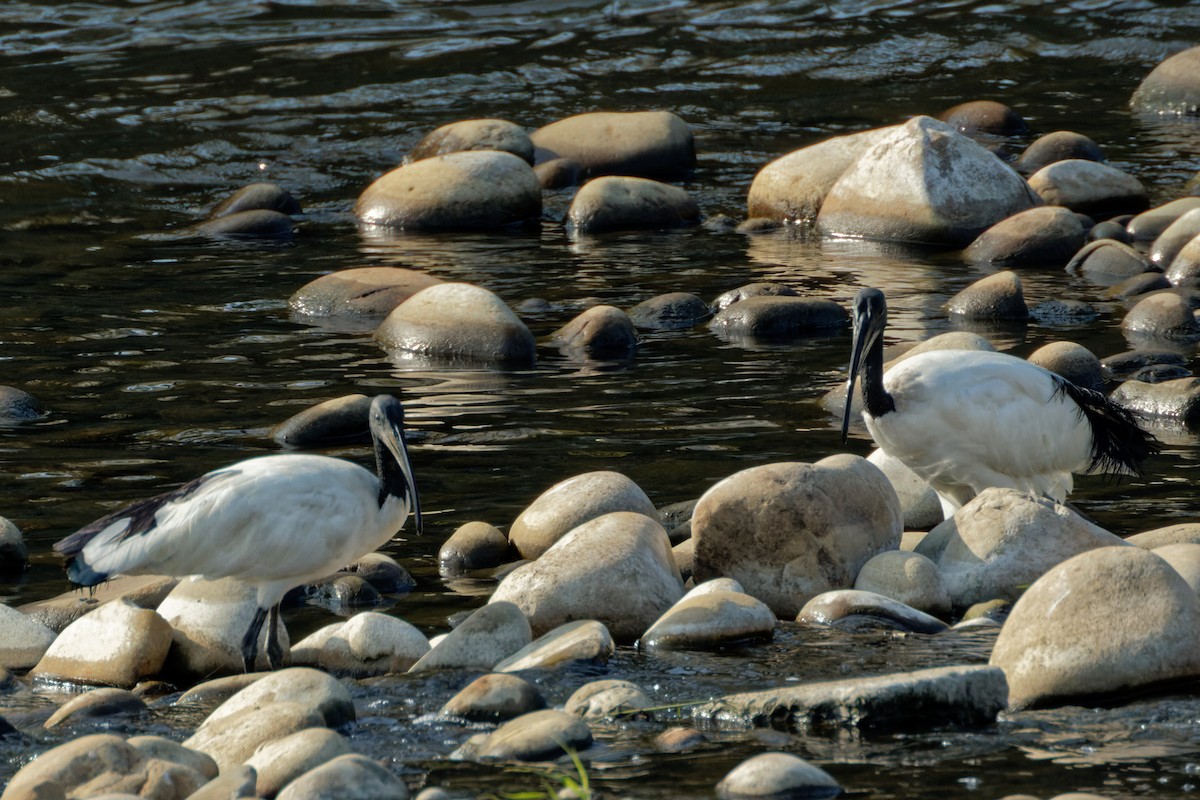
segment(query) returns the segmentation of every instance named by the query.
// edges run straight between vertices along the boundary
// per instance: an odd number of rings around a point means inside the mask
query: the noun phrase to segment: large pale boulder
[[[689,125],[675,114],[665,111],[638,111],[634,112],[594,112],[576,115],[553,122],[534,131],[530,136],[535,148],[535,161],[540,164],[559,159],[568,159],[577,164],[583,176],[622,175],[668,180],[687,177],[695,163],[694,141]]]
[[[851,587],[862,565],[879,552],[898,547],[903,521],[896,492],[881,471],[863,458],[837,454],[813,464],[789,462],[765,465],[744,470],[717,483],[700,498],[691,521],[695,548],[694,578],[698,582],[725,575],[737,579],[749,594],[765,602],[780,618],[794,618],[806,601],[826,590]]]
[[[944,519],[943,511],[936,491],[923,479],[902,462],[884,451],[878,448],[869,453],[868,460],[882,471],[895,490],[900,502],[905,530],[926,530],[936,525]],[[857,405],[861,406],[860,391],[856,391]]]
[[[536,222],[541,215],[541,189],[530,165],[520,157],[500,151],[463,151],[432,157],[401,166],[378,178],[363,191],[355,204],[355,214],[362,223],[406,230],[499,228]]]
[[[589,520],[567,533],[535,561],[517,568],[501,581],[489,602],[510,601],[522,609],[528,618],[536,636],[573,620],[594,619],[604,624],[618,642],[634,641],[665,611],[683,595],[683,584],[673,559],[667,533],[656,520],[639,513],[617,511]]]
[[[977,143],[951,127],[929,117],[919,116],[897,127],[872,143],[829,189],[817,218],[818,229],[825,235],[965,246],[988,227],[1011,215],[1040,204],[1038,198],[1018,174]]]
[[[887,127],[832,138],[798,149],[778,158],[761,168],[752,181],[747,197],[748,215],[751,219],[759,217],[802,223],[813,223],[827,193],[846,169],[873,143],[894,129]]]
[[[1055,567],[1030,586],[1014,606],[995,643],[989,663],[1004,670],[1009,686],[1010,708],[1055,704],[1086,696],[1108,695],[1172,680],[1200,677],[1200,603],[1189,583],[1159,556],[1136,547],[1100,548],[1077,556]]]
[[[520,513],[510,526],[508,538],[524,559],[536,559],[566,534],[585,522],[611,512],[630,511],[658,520],[658,513],[653,503],[639,486],[623,474],[612,471],[595,471],[574,476],[552,486],[540,495]]]
[[[395,308],[375,331],[375,339],[396,358],[425,358],[479,362],[495,362],[530,365],[535,359],[536,342],[528,328],[498,296],[484,288],[467,283],[444,283],[425,288]]]
[[[355,711],[350,692],[335,678],[316,669],[296,667],[274,672],[250,683],[225,701],[208,715],[200,729],[243,710],[288,702],[293,702],[317,713],[325,726],[335,728],[355,720]]]
[[[1135,111],[1160,114],[1191,115],[1200,114],[1200,46],[1195,46],[1171,56],[1156,66],[1139,85],[1133,94],[1130,103]]]
[[[103,605],[69,625],[54,641],[30,673],[33,677],[44,680],[106,685],[130,688],[143,678],[157,675],[163,666],[171,641],[171,628],[163,618],[153,611],[139,608],[123,599]]]
[[[573,199],[567,212],[567,224],[576,233],[597,233],[626,229],[649,228],[663,229],[690,225],[700,221],[700,212],[696,201],[682,188],[645,178],[625,176],[604,176],[589,181],[580,188]]]
[[[937,562],[953,606],[960,608],[996,598],[1016,599],[1027,586],[1056,565],[1080,553],[1097,548],[1128,546],[1121,538],[1094,525],[1066,506],[1013,489],[987,488],[931,533],[931,537],[947,536],[946,543]]]

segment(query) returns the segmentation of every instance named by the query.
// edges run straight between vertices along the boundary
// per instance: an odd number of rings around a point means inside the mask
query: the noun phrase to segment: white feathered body
[[[875,418],[864,412],[865,424],[879,447],[908,466],[937,490],[947,517],[986,487],[1008,487],[1063,501],[1073,487],[1073,473],[1086,473],[1092,461],[1092,430],[1085,416],[1064,391],[1056,391],[1055,375],[1018,357],[993,352],[944,350],[924,353],[900,361],[884,373],[883,384],[895,403],[895,410]]]
[[[104,575],[131,574],[200,575],[209,579],[235,577],[259,588],[260,606],[274,605],[290,588],[324,576],[386,543],[403,525],[409,512],[409,500],[389,495],[379,503],[379,479],[373,473],[351,462],[319,455],[291,454],[255,457],[209,473],[196,481],[196,486],[152,500],[153,518],[141,532],[130,530],[134,519],[118,516],[87,543],[80,555],[89,568]]]

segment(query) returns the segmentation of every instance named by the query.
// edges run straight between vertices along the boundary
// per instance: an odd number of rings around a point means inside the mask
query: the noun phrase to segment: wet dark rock
[[[661,732],[655,738],[656,749],[661,752],[672,753],[688,752],[701,746],[707,741],[707,737],[699,730],[689,727],[672,727]]]
[[[1200,197],[1188,197],[1175,200],[1148,210],[1137,215],[1126,226],[1127,231],[1134,241],[1147,242],[1155,240],[1172,224],[1188,211],[1200,208]]]
[[[467,523],[456,529],[439,550],[439,572],[444,576],[461,575],[474,570],[494,568],[512,559],[513,555],[508,538],[496,527],[486,522],[476,521]]]
[[[1030,315],[1042,325],[1077,325],[1097,319],[1100,313],[1090,304],[1080,300],[1071,300],[1054,299],[1041,302],[1029,310]]]
[[[628,314],[635,327],[654,330],[670,330],[691,328],[712,316],[712,312],[704,301],[695,295],[687,292],[673,292],[656,296],[640,303],[629,310]]]
[[[1106,293],[1107,297],[1115,299],[1127,299],[1162,289],[1171,288],[1171,284],[1161,272],[1151,271],[1136,274],[1111,286]]]
[[[674,180],[686,177],[695,165],[695,151],[692,133],[687,123],[676,115],[666,111],[639,111],[635,112],[595,112],[576,115],[559,120],[534,131],[530,137],[535,147],[535,157],[538,164],[559,158],[568,158],[579,164],[587,177],[606,175],[636,176],[661,180]]]
[[[274,211],[284,215],[293,215],[303,213],[300,205],[289,192],[274,183],[260,182],[246,185],[215,206],[210,213],[211,218],[221,217],[252,210],[265,210]]]
[[[1117,280],[1134,276],[1152,270],[1153,266],[1149,260],[1131,246],[1114,240],[1105,239],[1085,244],[1066,265],[1067,271],[1104,279],[1111,278]]]
[[[45,411],[41,402],[31,394],[23,390],[12,386],[0,385],[0,424],[26,421],[36,419],[44,415]]]
[[[372,552],[364,555],[345,567],[344,571],[363,579],[381,594],[401,594],[411,591],[417,583],[408,570],[391,557],[379,552]]]
[[[715,312],[721,311],[738,302],[752,297],[769,296],[798,296],[798,292],[792,287],[784,284],[768,282],[759,282],[749,284],[724,292],[714,300],[712,307]]]
[[[472,229],[493,229],[536,223],[542,214],[541,189],[530,165],[519,157],[506,152],[477,150],[457,152],[416,161],[393,170],[377,179],[362,192],[355,205],[355,214],[362,223],[404,230]]]
[[[841,328],[849,325],[849,316],[841,305],[831,300],[795,297],[783,295],[776,296],[763,295],[746,298],[720,310],[708,325],[715,331],[728,337],[777,338],[808,335]]]
[[[536,687],[522,678],[510,674],[494,673],[481,676],[470,683],[447,702],[441,709],[441,714],[476,721],[502,721],[545,708],[547,703]]]
[[[24,571],[28,558],[28,549],[20,530],[16,525],[6,518],[0,516],[0,574]]]
[[[1029,145],[1018,158],[1014,166],[1021,173],[1029,175],[1052,163],[1072,159],[1080,159],[1101,162],[1106,160],[1102,150],[1096,142],[1084,135],[1070,131],[1056,131],[1041,136]]]
[[[76,696],[57,709],[44,723],[45,729],[52,729],[60,726],[77,724],[81,719],[120,716],[135,716],[145,712],[149,709],[143,700],[128,690],[116,688],[101,688],[92,690]]]
[[[353,394],[327,400],[302,411],[273,427],[271,431],[272,438],[282,445],[294,447],[314,447],[332,443],[369,441],[369,411],[372,399],[363,394]]]
[[[1089,229],[1085,238],[1089,242],[1107,239],[1116,241],[1128,244],[1133,240],[1124,226],[1110,220],[1106,220],[1095,224]]]
[[[534,160],[534,148],[529,136],[522,127],[506,120],[498,119],[472,119],[458,121],[444,125],[427,134],[415,145],[410,153],[410,158],[415,161],[454,152],[480,150],[509,152],[532,165]]]
[[[308,602],[340,614],[350,613],[354,609],[375,607],[383,602],[381,595],[371,584],[359,576],[346,573],[340,573],[326,580],[311,586],[307,595]]]
[[[1007,105],[992,100],[976,100],[962,103],[945,110],[938,115],[938,119],[967,135],[980,134],[988,134],[1000,136],[1020,135],[1028,130],[1027,124],[1020,114]]]
[[[891,598],[865,590],[846,589],[821,593],[807,602],[797,616],[796,621],[809,624],[836,626],[852,617],[864,617],[892,628],[917,633],[934,634],[946,631],[947,625],[939,619]]]
[[[624,311],[609,305],[597,305],[587,309],[551,335],[550,342],[568,352],[592,358],[625,357],[637,350],[638,340],[633,322]]]
[[[622,176],[605,176],[590,180],[578,190],[567,212],[568,227],[579,233],[598,233],[620,230],[644,228],[671,228],[697,224],[700,220],[699,207],[687,191],[673,185],[645,178]]]
[[[1083,159],[1069,159],[1051,163],[1029,177],[1029,185],[1046,204],[1061,206],[1096,217],[1112,216],[1120,213],[1143,210],[1149,206],[1149,197],[1143,185],[1133,176],[1109,165]]]
[[[1148,367],[1159,366],[1181,366],[1186,367],[1187,361],[1180,353],[1172,350],[1146,350],[1138,349],[1112,355],[1104,358],[1101,363],[1103,369],[1113,378],[1117,380],[1125,380],[1131,377],[1139,371]]]
[[[1103,370],[1099,359],[1087,348],[1075,342],[1057,341],[1043,346],[1028,356],[1028,361],[1058,374],[1078,386],[1099,391],[1104,385]]]
[[[1126,314],[1122,322],[1122,330],[1127,334],[1147,339],[1194,341],[1200,339],[1200,327],[1188,299],[1174,292],[1164,291],[1144,296]]]
[[[1200,72],[1200,45],[1175,54],[1160,63],[1139,85],[1131,97],[1131,107],[1138,112],[1160,114],[1195,115],[1200,113]]]
[[[949,313],[967,319],[1006,320],[1023,320],[1029,318],[1029,312],[1025,302],[1020,278],[1014,272],[1004,271],[983,278],[963,289],[947,302],[946,307]]]
[[[745,728],[784,725],[793,730],[818,732],[845,727],[882,731],[919,731],[950,725],[977,727],[991,725],[1008,703],[1008,690],[1003,671],[993,666],[952,666],[885,675],[815,683],[725,696],[695,707],[692,712],[695,719],[725,727]]]
[[[716,796],[722,800],[786,800],[790,798],[804,798],[808,800],[821,800],[838,796],[843,791],[837,781],[822,769],[790,753],[770,752],[754,756],[742,762],[726,775],[716,786]]]
[[[1054,206],[1044,206],[1020,212],[995,224],[979,235],[964,251],[964,258],[974,263],[1015,267],[1060,267],[1066,264],[1085,242],[1085,232],[1077,216],[1066,208]]]
[[[1200,378],[1187,377],[1151,383],[1138,380],[1127,380],[1115,389],[1111,396],[1118,403],[1148,418],[1174,421],[1193,428],[1200,426]]]
[[[782,220],[771,219],[764,217],[752,217],[736,225],[735,232],[745,235],[753,235],[773,232],[782,229],[786,223]],[[705,220],[705,226],[709,227],[709,220]]]
[[[293,237],[297,226],[291,217],[276,211],[264,209],[254,209],[231,213],[212,219],[200,225],[198,229],[203,235],[220,238],[244,238],[283,239]]]
[[[439,278],[419,271],[392,267],[365,267],[338,271],[314,279],[293,294],[289,301],[290,310],[300,318],[364,320],[375,321],[387,316],[391,311],[421,289],[443,282]]]
[[[1187,244],[1200,235],[1200,207],[1186,212],[1180,216],[1165,229],[1154,241],[1149,252],[1149,259],[1155,265],[1164,270],[1169,267],[1179,253]]]

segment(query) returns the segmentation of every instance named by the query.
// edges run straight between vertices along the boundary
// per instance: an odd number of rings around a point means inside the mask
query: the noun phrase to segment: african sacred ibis
[[[343,459],[311,454],[282,454],[251,458],[208,473],[168,493],[147,499],[105,516],[54,545],[54,549],[68,558],[67,574],[74,583],[91,587],[118,573],[132,574],[197,575],[210,579],[233,577],[257,588],[257,611],[241,645],[246,672],[252,671],[262,627],[269,616],[267,659],[273,669],[282,665],[282,649],[277,638],[279,603],[289,589],[327,575],[387,542],[403,526],[412,508],[418,535],[422,528],[420,505],[403,435],[403,410],[399,399],[381,394],[372,400],[369,416],[377,473]]]
[[[1158,450],[1158,440],[1138,426],[1133,414],[1100,393],[1077,386],[1056,374],[1015,356],[992,352],[949,350],[924,352],[901,361],[883,372],[883,336],[887,318],[886,298],[877,288],[863,288],[855,297],[853,315],[854,331],[847,400],[842,423],[842,439],[845,443],[856,379],[862,372],[863,420],[879,448],[908,466],[936,490],[946,518],[988,486],[1013,488],[1063,502],[1073,486],[1073,475],[1098,472],[1137,474],[1139,463]]]

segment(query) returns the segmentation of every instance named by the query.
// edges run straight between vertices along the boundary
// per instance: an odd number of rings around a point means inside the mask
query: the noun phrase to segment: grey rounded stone
[[[940,113],[937,118],[964,134],[987,134],[1001,136],[1020,135],[1028,130],[1028,125],[1020,114],[1010,107],[1000,102],[989,100],[974,100],[958,104]]]
[[[579,620],[561,625],[545,633],[517,652],[497,663],[494,668],[496,672],[514,672],[530,669],[551,669],[582,663],[603,664],[610,658],[616,647],[609,630],[597,620]]]
[[[580,752],[592,746],[592,733],[587,724],[577,716],[553,709],[545,709],[520,716],[503,724],[488,736],[480,745],[476,755],[480,760],[506,760],[543,761],[557,758],[569,751]]]
[[[691,328],[708,319],[712,314],[706,303],[694,294],[683,292],[673,292],[656,296],[640,303],[628,311],[628,316],[636,328],[655,330],[671,330]]]
[[[490,150],[508,152],[532,165],[534,160],[534,148],[528,134],[521,126],[503,119],[472,119],[458,121],[441,126],[427,134],[413,147],[409,157],[414,161],[454,152],[476,150]]]
[[[837,625],[849,622],[856,623],[863,619],[910,632],[929,634],[939,633],[947,629],[945,622],[889,597],[869,591],[850,589],[828,591],[810,599],[795,617],[797,622],[822,625]]]
[[[494,595],[489,603],[476,610],[459,625],[434,644],[431,650],[410,668],[410,673],[446,668],[491,670],[496,664],[530,644],[532,637],[530,622],[521,608]]]
[[[694,728],[684,727],[672,727],[663,731],[656,736],[654,742],[657,750],[666,753],[677,753],[691,751],[703,745],[708,739],[702,732]]]
[[[765,602],[779,618],[793,618],[808,599],[827,590],[851,586],[862,565],[878,552],[897,548],[903,522],[896,494],[882,472],[863,458],[837,454],[813,464],[799,463],[770,464],[743,470],[717,483],[700,498],[692,522],[695,551],[694,577],[697,582],[723,576],[736,578],[749,594]]]
[[[345,622],[326,626],[297,643],[292,649],[293,663],[317,667],[334,674],[358,678],[406,671],[430,650],[430,643],[417,628],[399,618],[375,612],[364,612],[355,615]]]
[[[1151,550],[1168,545],[1184,543],[1200,544],[1200,523],[1192,522],[1190,523],[1178,523],[1134,534],[1126,538],[1128,544]]]
[[[1070,131],[1056,131],[1041,136],[1029,145],[1018,158],[1014,166],[1023,174],[1031,174],[1052,163],[1070,159],[1082,159],[1099,162],[1106,160],[1102,150],[1096,142],[1085,135]]]
[[[590,180],[578,190],[567,211],[567,224],[570,229],[578,233],[592,234],[620,230],[644,228],[664,229],[691,225],[700,222],[700,208],[686,190],[669,184],[645,178],[622,176],[605,176]]]
[[[290,310],[302,320],[343,320],[376,323],[414,294],[427,287],[442,283],[441,279],[420,271],[394,267],[364,267],[336,271],[314,279],[295,292],[289,300]]]
[[[639,486],[623,474],[611,471],[598,471],[581,474],[559,482],[545,491],[517,516],[510,527],[508,538],[524,559],[537,559],[567,533],[588,521],[612,512],[629,511],[658,520],[658,513],[653,503]]]
[[[20,611],[0,602],[0,668],[16,670],[26,670],[36,665],[53,643],[57,635],[53,630]]]
[[[1105,220],[1094,225],[1087,231],[1086,238],[1088,242],[1103,240],[1113,240],[1128,244],[1133,241],[1125,226],[1111,220]]]
[[[693,136],[687,123],[675,114],[664,111],[638,111],[634,112],[592,112],[564,118],[537,129],[530,136],[535,148],[535,157],[538,164],[562,158],[576,162],[585,176],[614,175],[636,176],[664,180],[685,178],[696,164]]]
[[[147,711],[148,707],[143,700],[128,690],[110,687],[92,690],[76,696],[58,708],[44,723],[43,728],[51,729],[64,725],[71,725],[84,718],[91,718],[121,716],[137,716]]]
[[[899,500],[906,530],[918,530],[927,529],[941,522],[943,518],[943,511],[936,491],[924,480],[899,460],[879,449],[875,449],[868,455],[868,460],[882,471],[895,490]]]
[[[336,573],[331,576],[303,587],[306,602],[329,610],[342,616],[354,614],[358,610],[379,606],[383,601],[381,594],[368,582],[359,576],[347,573]]]
[[[416,585],[415,580],[405,567],[404,567],[393,558],[379,551],[365,554],[345,567],[345,571],[364,580],[381,594],[399,594],[410,592]]]
[[[1145,418],[1172,421],[1190,427],[1200,426],[1200,378],[1187,377],[1153,383],[1136,380],[1125,381],[1113,391],[1110,398]]]
[[[171,626],[154,611],[138,608],[124,599],[103,605],[75,621],[59,634],[30,673],[32,677],[43,680],[105,685],[127,688],[134,686],[143,678],[157,675],[161,671],[171,644]]]
[[[0,423],[9,423],[33,420],[44,416],[45,410],[41,401],[31,394],[16,387],[5,385],[0,385]]]
[[[472,571],[497,567],[512,559],[512,552],[508,538],[496,527],[488,523],[480,521],[473,521],[465,524],[456,529],[439,549],[439,573],[444,576],[459,576]]]
[[[1127,244],[1109,238],[1087,243],[1071,258],[1066,267],[1067,271],[1102,279],[1114,279],[1118,280],[1135,276],[1148,272],[1153,266],[1147,257]]]
[[[1200,328],[1190,303],[1186,298],[1174,292],[1165,291],[1148,295],[1139,300],[1126,314],[1121,325],[1123,332],[1146,340],[1176,340],[1191,341],[1200,339]]]
[[[245,761],[245,765],[254,769],[256,774],[256,794],[260,797],[273,797],[295,779],[333,759],[351,752],[350,743],[343,735],[326,728],[317,727],[302,730],[288,736],[266,743]]]
[[[216,218],[251,210],[270,210],[286,215],[301,214],[303,209],[289,192],[276,184],[265,182],[258,182],[244,186],[216,205],[210,213],[210,217]]]
[[[1186,245],[1200,235],[1200,208],[1186,211],[1174,221],[1156,238],[1151,246],[1148,254],[1150,262],[1163,269],[1167,269]]]
[[[744,593],[712,590],[686,596],[669,609],[639,638],[639,648],[646,652],[681,650],[716,649],[736,644],[756,643],[771,640],[776,624],[775,615],[764,603]]]
[[[308,447],[341,442],[364,442],[370,439],[368,420],[371,398],[361,394],[352,394],[323,401],[296,414],[272,428],[271,437],[282,445],[294,447]]]
[[[738,338],[747,337],[787,337],[819,334],[845,327],[849,324],[848,314],[841,305],[831,300],[780,295],[761,295],[743,299],[726,307],[717,313],[709,323],[709,327],[721,335]]]
[[[523,565],[504,577],[489,602],[509,601],[518,605],[528,617],[536,636],[575,619],[594,619],[604,624],[617,642],[633,642],[683,594],[683,584],[673,560],[666,532],[654,519],[635,512],[620,511],[593,518],[571,530],[535,561]]]
[[[751,798],[782,800],[786,798],[804,798],[814,800],[836,797],[841,791],[841,787],[833,777],[818,767],[790,753],[770,752],[760,754],[742,762],[717,783],[716,794],[722,800],[744,800]]]
[[[566,713],[586,719],[601,719],[635,715],[644,716],[647,709],[653,708],[655,704],[636,683],[620,679],[606,679],[586,683],[575,691],[564,704],[563,708]]]
[[[996,222],[1040,203],[1024,179],[980,145],[947,125],[919,115],[877,139],[845,170],[827,193],[817,218],[818,229],[825,235],[964,246]],[[962,197],[972,197],[970,204],[961,202]]]
[[[201,731],[208,725],[245,709],[287,702],[294,702],[317,713],[326,727],[337,728],[355,720],[356,714],[351,696],[345,686],[335,678],[318,670],[304,667],[294,667],[273,672],[251,683],[226,700],[212,712],[201,726]]]
[[[884,596],[917,610],[939,618],[947,618],[951,609],[950,596],[936,564],[921,554],[898,550],[881,552],[865,563],[855,579],[854,589]]]
[[[1076,215],[1066,208],[1054,206],[1043,206],[1022,211],[993,225],[978,236],[964,251],[964,258],[974,263],[1015,267],[1063,267],[1085,243],[1085,232]]]
[[[1141,211],[1149,207],[1149,197],[1145,188],[1137,178],[1109,165],[1085,159],[1068,159],[1049,164],[1030,176],[1029,185],[1047,205],[1064,206],[1072,210],[1094,216],[1099,216]]]
[[[551,343],[570,353],[596,358],[611,357],[625,357],[637,349],[638,339],[633,323],[624,311],[609,305],[597,305],[587,309],[550,335]]]
[[[1164,560],[1183,577],[1195,592],[1200,596],[1200,544],[1194,543],[1177,543],[1154,548],[1152,552]]]
[[[277,701],[258,705],[243,707],[214,719],[212,715],[204,721],[192,736],[183,742],[184,746],[204,753],[212,758],[223,772],[242,764],[264,745],[289,736],[302,730],[324,726],[322,715],[312,706],[292,701]]]
[[[939,527],[950,534],[937,562],[954,607],[963,608],[982,601],[998,598],[1017,599],[1021,590],[1058,564],[1082,552],[1098,548],[1127,546],[1121,538],[1098,527],[1066,506],[1013,489],[987,488]]]
[[[1025,303],[1021,281],[1017,274],[1010,271],[1001,271],[979,280],[963,289],[947,302],[946,307],[949,313],[967,319],[1004,320],[1022,320],[1028,318],[1029,312]]]
[[[798,296],[798,292],[792,287],[784,284],[769,282],[755,282],[727,291],[718,296],[713,302],[712,307],[715,312],[721,311],[733,304],[752,297],[765,296]]]
[[[537,688],[527,681],[514,675],[494,673],[481,676],[462,689],[443,706],[440,713],[447,716],[457,717],[473,721],[503,721],[547,707],[545,700]]]
[[[1185,213],[1200,207],[1200,197],[1186,197],[1171,201],[1143,212],[1134,217],[1125,228],[1134,241],[1143,242],[1155,241],[1165,230]]]
[[[326,762],[295,779],[280,791],[275,800],[408,800],[410,795],[404,782],[377,761],[355,753],[348,753]]]
[[[1172,286],[1160,272],[1143,272],[1134,275],[1110,286],[1105,296],[1112,299],[1124,300],[1158,290],[1171,288]]]
[[[541,216],[541,189],[530,165],[518,156],[498,151],[461,151],[419,160],[399,167],[377,179],[362,192],[355,205],[355,214],[362,223],[404,230],[469,229],[490,229],[535,223]]]
[[[536,343],[530,331],[499,297],[482,287],[463,283],[445,283],[424,288],[395,308],[376,329],[375,339],[397,359],[420,357],[453,361],[494,362],[517,365],[531,365],[535,359]]]
[[[1172,55],[1156,66],[1139,85],[1131,97],[1131,107],[1137,112],[1159,114],[1196,115],[1200,111],[1200,51],[1200,45]]]
[[[200,225],[197,230],[204,235],[217,238],[278,239],[291,238],[295,233],[296,225],[291,217],[274,210],[264,209],[251,209],[232,213],[214,218]]]
[[[1016,709],[1060,702],[1065,698],[1101,695],[1167,680],[1200,676],[1200,638],[1194,634],[1200,624],[1200,604],[1191,586],[1161,558],[1137,547],[1105,547],[1078,555],[1053,568],[1031,586],[1015,604],[994,645],[990,663],[1003,669],[1009,684],[1009,706]]]
[[[1089,349],[1075,342],[1059,341],[1046,344],[1028,356],[1028,361],[1058,374],[1078,386],[1099,391],[1103,386],[1104,380],[1100,361]]]

